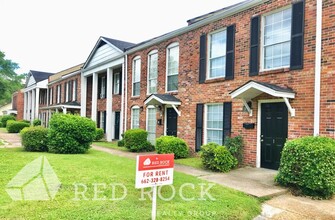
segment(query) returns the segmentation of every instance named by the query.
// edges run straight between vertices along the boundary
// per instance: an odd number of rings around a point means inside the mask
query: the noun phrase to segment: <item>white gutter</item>
[[[124,92],[123,96],[125,97],[124,100],[125,100],[124,103],[124,127],[123,134],[127,129],[127,113],[128,109],[127,105],[128,107],[127,99],[128,101],[127,96],[127,90],[128,92],[127,86],[128,70],[128,63],[127,54],[124,55],[125,59],[124,58],[125,65],[124,65],[125,67],[124,74],[121,75],[124,75]]]
[[[321,60],[322,54],[321,50],[322,42],[322,0],[317,0],[316,3],[317,8],[316,13],[316,39],[315,60],[315,84],[314,105],[314,136],[318,136],[320,131],[320,99],[321,77]]]

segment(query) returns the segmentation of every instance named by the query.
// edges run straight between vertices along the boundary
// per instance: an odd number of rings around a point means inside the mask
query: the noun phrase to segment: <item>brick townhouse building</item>
[[[23,89],[16,91],[12,96],[12,109],[9,111],[7,112],[10,114],[14,114],[16,116],[16,120],[23,120],[24,106],[24,94]]]
[[[40,101],[40,108],[39,117],[41,120],[43,125],[47,127],[50,118],[53,113],[57,112],[67,114],[65,113],[80,114],[81,104],[81,97],[80,93],[81,89],[81,69],[83,65],[82,63],[59,72],[53,75],[49,76],[47,86],[47,95],[43,97]]]
[[[322,135],[334,137],[335,119],[335,93],[334,89],[335,49],[335,17],[332,13],[335,9],[335,1],[327,0],[322,1],[308,0],[303,1],[281,0],[248,0],[243,2],[211,13],[188,20],[188,26],[179,29],[136,45],[126,50],[127,76],[125,80],[125,130],[132,128],[142,128],[148,130],[150,142],[162,135],[173,135],[184,139],[192,149],[198,151],[202,145],[211,142],[223,144],[226,137],[241,135],[244,140],[244,163],[251,166],[278,169],[281,151],[286,140],[308,135]]]

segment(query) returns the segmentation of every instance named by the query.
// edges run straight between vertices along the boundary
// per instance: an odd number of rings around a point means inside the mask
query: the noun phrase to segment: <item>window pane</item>
[[[137,83],[133,83],[133,96],[139,96],[140,94],[140,84],[138,81]]]
[[[178,90],[178,75],[171,75],[173,76],[168,76],[168,91],[173,91]]]
[[[132,109],[132,128],[139,128],[139,109]]]
[[[158,73],[157,66],[157,61],[158,57],[157,53],[149,56],[149,77],[149,93],[156,93],[157,91],[157,77]]]
[[[147,121],[148,140],[153,144],[155,144],[156,134],[156,109],[154,108],[148,108],[148,123]]]
[[[207,143],[213,142],[222,145],[223,127],[223,105],[221,104],[218,104],[214,105],[208,105],[207,108],[207,134]]]
[[[213,58],[221,56],[225,56],[226,52],[226,31],[227,30],[212,34],[210,40],[210,58]]]
[[[225,65],[226,61],[226,57],[217,57],[219,58],[211,59],[210,62],[210,72],[209,77],[211,78],[220,77],[224,77],[225,75],[225,70],[226,66]]]
[[[178,47],[169,48],[168,51],[168,75],[173,75],[178,74],[179,60],[179,47],[177,46]]]

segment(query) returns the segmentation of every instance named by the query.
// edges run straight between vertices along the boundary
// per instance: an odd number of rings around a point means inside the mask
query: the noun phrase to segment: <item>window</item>
[[[66,102],[70,101],[69,100],[69,82],[67,82],[65,83],[66,87],[66,94],[65,92]]]
[[[72,88],[73,92],[72,90],[72,101],[76,101],[77,99],[77,80],[73,80],[72,83],[73,83]]]
[[[100,91],[100,99],[102,99],[106,98],[106,78],[107,77],[103,76],[99,79],[101,80]]]
[[[132,88],[132,96],[139,96],[140,94],[140,83],[141,65],[141,59],[138,57],[136,57],[133,61],[133,68],[132,83],[133,87]]]
[[[113,78],[113,94],[119,94],[120,92],[120,73],[114,73]]]
[[[223,104],[211,104],[206,106],[207,107],[206,120],[206,143],[214,142],[220,145],[222,145],[223,139]]]
[[[152,106],[151,106],[147,108],[147,123],[148,141],[150,141],[153,145],[155,144],[156,134],[156,108]]]
[[[100,122],[99,127],[100,128],[101,128],[105,130],[105,112],[100,112],[100,117],[99,124]]]
[[[210,79],[222,77],[225,77],[226,69],[226,48],[227,32],[228,31],[224,30],[222,31],[213,33],[209,35],[209,69],[208,78]]]
[[[137,128],[139,128],[139,124],[140,110],[138,106],[136,106],[132,108],[131,123],[131,127],[132,129]]]
[[[49,91],[49,104],[52,105],[53,103],[53,88],[50,88]]]
[[[290,63],[290,55],[291,25],[291,21],[292,15],[291,8],[289,8],[263,17],[263,37],[262,41],[263,45],[263,69],[273,69],[278,68],[289,67]]]
[[[148,58],[148,86],[147,84],[148,90],[148,94],[158,93],[157,92],[157,85],[158,67],[158,55],[157,50],[150,52]]]
[[[58,105],[61,101],[61,85],[57,85],[57,91],[56,102]]]
[[[167,91],[177,91],[178,89],[178,79],[179,59],[179,45],[177,44],[171,44],[167,49]]]

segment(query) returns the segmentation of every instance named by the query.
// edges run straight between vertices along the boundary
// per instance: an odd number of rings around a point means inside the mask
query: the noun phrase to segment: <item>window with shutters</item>
[[[156,50],[152,51],[151,51],[148,56],[148,79],[147,86],[148,90],[147,92],[148,94],[152,94],[157,93],[157,85],[158,67],[158,51]]]
[[[132,71],[133,69],[132,80],[132,96],[139,96],[140,94],[140,83],[141,65],[141,60],[139,56],[137,57],[135,57],[133,61],[133,66]]]
[[[289,67],[290,65],[290,59],[291,37],[291,27],[292,11],[291,7],[280,11],[263,16],[262,21],[262,70],[268,70]]]
[[[119,94],[120,92],[120,73],[118,72],[116,73],[114,73],[113,78],[113,94]]]
[[[207,104],[205,110],[205,127],[206,125],[205,132],[205,139],[206,143],[214,142],[222,146],[223,142],[223,104]]]
[[[147,123],[148,141],[149,141],[154,145],[155,145],[156,133],[156,108],[153,106],[149,106],[147,109]]]
[[[222,30],[209,34],[208,45],[208,50],[209,54],[208,59],[208,74],[207,78],[210,79],[225,77],[226,69],[226,52],[227,30]]]
[[[133,108],[132,106],[131,115],[131,127],[132,129],[137,128],[139,128],[139,124],[140,112],[140,108],[138,106],[134,106]]]
[[[173,43],[168,46],[167,51],[167,84],[166,88],[167,92],[171,92],[178,91],[178,84],[179,64],[179,44],[177,43]]]

